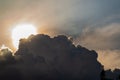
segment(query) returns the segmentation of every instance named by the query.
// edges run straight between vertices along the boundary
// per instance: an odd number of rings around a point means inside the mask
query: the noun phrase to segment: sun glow
[[[12,36],[13,46],[14,44],[15,48],[18,48],[20,38],[21,39],[22,38],[26,38],[30,36],[32,34],[37,34],[37,32],[35,26],[31,24],[20,24],[16,26],[15,27],[12,31]]]

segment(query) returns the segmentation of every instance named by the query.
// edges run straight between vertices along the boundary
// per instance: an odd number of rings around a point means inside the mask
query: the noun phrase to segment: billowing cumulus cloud
[[[4,45],[2,45],[0,49],[0,55],[1,57],[5,56],[3,57],[8,56],[12,56],[13,54],[12,50],[7,47]]]
[[[14,56],[10,55],[12,56],[4,57],[7,59],[3,60],[0,59],[0,70],[1,70],[0,74],[0,78],[5,80],[5,79],[7,80],[11,78],[12,79],[27,80],[39,80],[37,79],[46,80],[50,80],[48,79],[57,80],[90,80],[88,79],[95,80],[100,80],[100,75],[102,67],[100,63],[97,60],[98,56],[96,52],[95,51],[91,51],[81,46],[80,45],[76,47],[76,46],[72,44],[71,40],[70,40],[65,36],[61,35],[51,38],[47,35],[40,34],[36,35],[32,35],[27,39],[21,39],[18,51],[16,52]],[[6,76],[8,77],[5,77]],[[14,76],[16,77],[13,77]]]

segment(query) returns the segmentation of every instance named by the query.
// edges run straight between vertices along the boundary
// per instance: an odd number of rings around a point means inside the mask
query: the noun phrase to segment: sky
[[[120,61],[119,57],[120,51],[120,46],[119,42],[120,38],[120,30],[119,32],[120,26],[120,1],[118,0],[0,0],[0,45],[4,44],[12,49],[13,47],[11,36],[11,32],[14,27],[14,25],[16,25],[20,23],[30,23],[35,25],[39,33],[47,34],[51,36],[62,34],[73,37],[74,41],[74,44],[78,45],[78,44],[86,47],[89,49],[93,49],[97,51],[99,56],[98,59],[102,64],[104,64],[107,69],[112,68],[113,69],[117,67],[120,68]],[[111,60],[113,61],[111,64]]]

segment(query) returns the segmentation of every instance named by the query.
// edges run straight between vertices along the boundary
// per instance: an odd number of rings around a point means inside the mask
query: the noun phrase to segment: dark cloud
[[[106,70],[105,73],[105,77],[106,79],[110,79],[115,80],[113,79],[118,80],[120,79],[120,69],[116,69],[112,71],[113,70],[108,69],[110,70]]]
[[[76,47],[77,46],[73,45],[72,40],[63,35],[61,35],[51,38],[47,35],[39,34],[37,35],[32,35],[27,39],[21,39],[18,51],[14,54],[14,56],[11,55],[11,56],[6,57],[2,55],[1,54],[0,63],[0,70],[1,70],[0,74],[0,78],[8,80],[8,78],[20,80],[51,80],[49,79],[56,80],[100,80],[101,65],[97,60],[98,56],[96,52],[95,51],[91,51],[79,45]],[[4,59],[2,60],[3,57]],[[1,51],[3,51],[2,49]],[[7,77],[4,77],[5,76]]]

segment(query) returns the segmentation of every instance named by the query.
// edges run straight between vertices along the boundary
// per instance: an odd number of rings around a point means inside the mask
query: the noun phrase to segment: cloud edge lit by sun
[[[36,35],[37,34],[37,30],[35,25],[27,23],[23,23],[25,24],[17,24],[12,30],[12,36],[11,34],[12,38],[12,41],[15,48],[17,49],[19,45],[19,40],[23,38],[27,38],[31,35],[34,34],[32,35]]]

